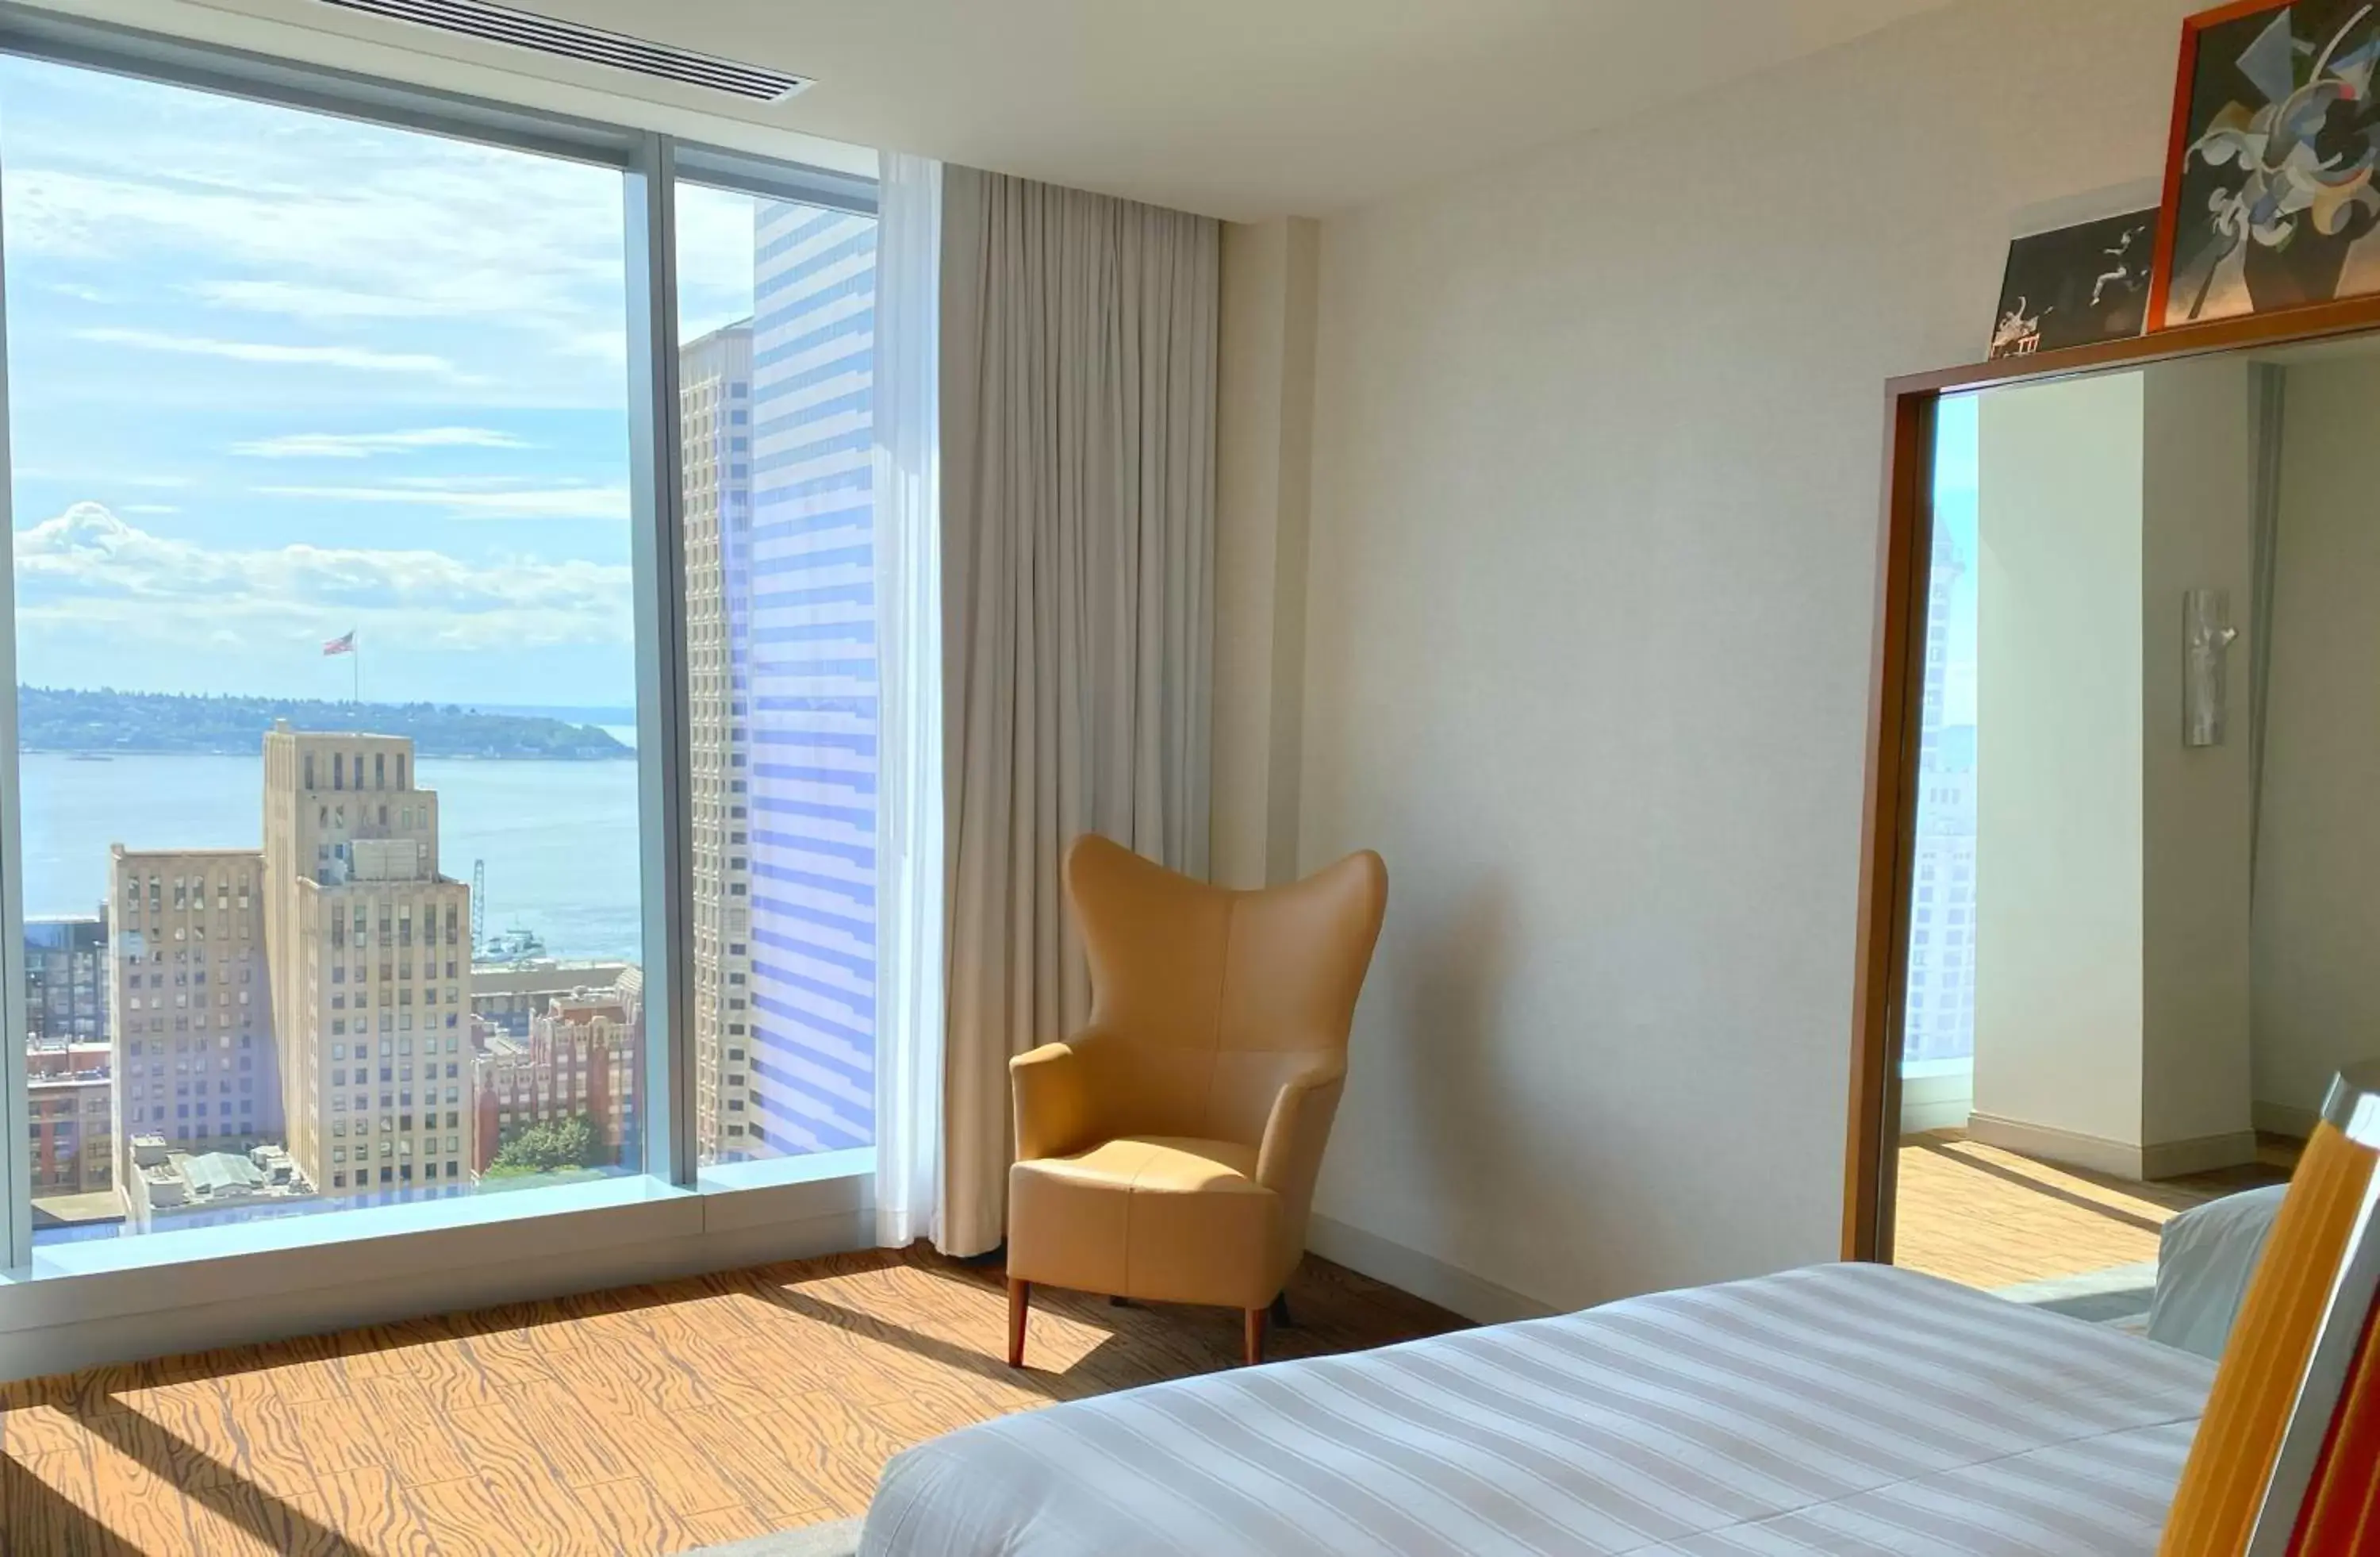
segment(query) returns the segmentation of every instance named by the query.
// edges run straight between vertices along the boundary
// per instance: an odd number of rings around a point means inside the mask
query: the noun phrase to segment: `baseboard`
[[[1978,1111],[1971,1113],[1967,1128],[1968,1137],[1978,1142],[2027,1156],[2131,1180],[2143,1178],[2140,1147],[2095,1136],[2038,1125]]]
[[[1307,1244],[1313,1253],[1482,1324],[1547,1317],[1559,1309],[1427,1255],[1369,1232],[1317,1214],[1309,1219]]]
[[[868,1247],[874,1239],[873,1211],[864,1207],[774,1225],[740,1227],[589,1250],[565,1257],[544,1256],[309,1290],[279,1296],[200,1303],[167,1311],[113,1315],[24,1329],[0,1337],[0,1381],[229,1346],[265,1343],[434,1314],[461,1312]]]
[[[2287,1105],[2258,1101],[2252,1103],[2252,1121],[2256,1131],[2283,1136],[2301,1140],[2310,1138],[2320,1117],[2317,1112]]]
[[[1967,1136],[1977,1142],[2035,1158],[2128,1180],[2149,1181],[2249,1163],[2256,1161],[2256,1142],[2253,1129],[2141,1146],[1975,1112],[1969,1116]]]
[[[2253,1163],[2259,1159],[2255,1130],[2249,1129],[2177,1141],[2154,1143],[2143,1148],[2143,1177],[2153,1181]]]

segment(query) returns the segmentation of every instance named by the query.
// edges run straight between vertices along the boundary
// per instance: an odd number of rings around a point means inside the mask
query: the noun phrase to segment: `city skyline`
[[[625,316],[620,175],[599,168],[20,58],[0,60],[5,195],[10,214],[8,293],[19,674],[27,681],[176,691],[336,696],[346,669],[321,662],[320,642],[352,628],[411,651],[366,667],[377,694],[390,699],[606,705],[628,701],[634,669],[628,557]],[[752,215],[749,199],[689,187],[681,192],[681,316],[695,332],[751,311]]]

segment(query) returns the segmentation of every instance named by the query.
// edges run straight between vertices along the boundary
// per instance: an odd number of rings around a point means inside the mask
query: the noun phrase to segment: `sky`
[[[1978,574],[1980,570],[1979,505],[1980,468],[1978,395],[1970,394],[1944,397],[1937,413],[1935,504],[1937,526],[1961,564],[1948,600],[1949,641],[1944,681],[1944,721],[1950,724],[1973,724],[1976,719]]]
[[[4,223],[18,679],[49,686],[337,698],[349,694],[350,663],[321,655],[323,641],[356,631],[367,699],[568,706],[632,704],[623,188],[619,172],[18,58],[0,60],[0,221]],[[686,337],[750,312],[753,201],[738,194],[681,187],[680,317]]]

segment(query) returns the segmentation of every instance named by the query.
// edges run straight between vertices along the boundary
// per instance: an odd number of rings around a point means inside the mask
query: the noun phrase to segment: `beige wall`
[[[2034,1147],[2137,1150],[2142,1144],[2143,1040],[2143,459],[2144,375],[2125,374],[1989,393],[1979,406],[1979,512],[1975,1050],[1973,1129],[1982,1137]]]
[[[1385,852],[1393,889],[1317,1211],[1339,1245],[1553,1306],[1831,1257],[1838,1244],[1860,793],[1884,379],[1977,356],[1988,327],[2012,211],[2159,171],[2182,0],[1972,0],[1841,49],[1609,130],[1335,217],[1322,225],[1299,857],[1309,865],[1361,845]]]
[[[2221,745],[2186,747],[2184,597],[2192,588],[2228,590],[2233,625],[2247,643],[2253,593],[2254,436],[2252,367],[2240,357],[2155,366],[2144,373],[2144,420],[2142,665],[2143,1007],[2141,1136],[2151,1174],[2194,1171],[2253,1161],[2250,1081],[2252,819],[2248,654],[2235,651],[2227,668],[2228,732]]]
[[[1311,219],[1287,219],[1223,227],[1218,425],[1217,615],[1210,862],[1213,881],[1238,888],[1292,880],[1298,871],[1298,818],[1318,230]]]
[[[2256,882],[2253,1095],[2267,1124],[2305,1128],[2338,1068],[2380,1052],[2380,989],[2372,978],[2380,941],[2380,827],[2374,822],[2380,777],[2380,526],[2375,526],[2370,468],[2374,430],[2380,425],[2380,359],[2365,358],[2302,364],[2287,369],[2280,501],[2274,581],[2272,656]]]

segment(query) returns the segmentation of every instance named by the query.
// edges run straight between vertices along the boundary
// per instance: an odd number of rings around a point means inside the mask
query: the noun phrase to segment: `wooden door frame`
[[[1933,529],[1934,433],[1937,406],[1944,395],[2175,360],[2230,350],[2269,347],[2380,332],[2380,295],[2338,301],[2281,312],[2183,325],[2130,339],[1892,378],[1886,386],[1885,456],[1861,843],[1841,1252],[1844,1259],[1890,1261],[1900,1100],[1900,1070],[1917,797],[1918,744]]]

